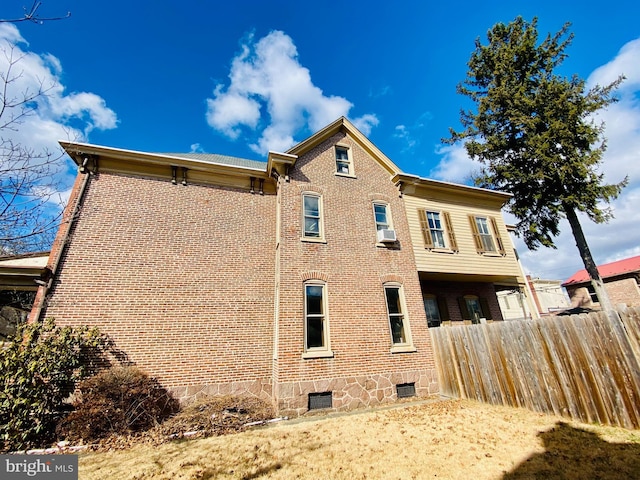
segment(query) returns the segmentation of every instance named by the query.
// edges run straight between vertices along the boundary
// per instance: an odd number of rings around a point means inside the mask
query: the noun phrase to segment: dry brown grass
[[[286,479],[416,479],[431,478],[480,480],[485,479],[640,479],[640,431],[585,425],[520,409],[485,405],[469,401],[442,401],[416,404],[405,404],[395,408],[362,411],[353,414],[318,417],[281,423],[236,434],[195,440],[182,440],[158,446],[141,445],[122,451],[83,454],[80,458],[80,479],[244,479],[263,478]]]

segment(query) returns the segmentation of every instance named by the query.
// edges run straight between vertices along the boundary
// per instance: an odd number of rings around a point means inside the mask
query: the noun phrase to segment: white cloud
[[[379,125],[379,120],[376,115],[370,114],[366,114],[362,116],[353,120],[353,124],[366,136],[369,136],[373,127]]]
[[[0,23],[0,38],[4,39],[12,43],[23,43],[26,45],[28,45],[26,41],[22,37],[17,28],[13,25],[9,23]]]
[[[607,182],[616,183],[628,176],[629,184],[612,204],[615,218],[606,224],[595,224],[584,215],[579,215],[584,232],[596,262],[601,264],[640,254],[640,207],[640,100],[640,38],[626,43],[611,61],[595,70],[587,79],[587,86],[607,85],[623,74],[627,77],[619,90],[620,101],[595,116],[595,122],[605,122],[605,135],[608,147],[603,157],[601,168]],[[565,280],[576,271],[584,268],[568,223],[563,220],[560,225],[561,233],[554,241],[558,250],[542,248],[536,251],[528,251],[522,240],[516,239],[516,245],[525,271],[533,276]],[[454,145],[440,148],[442,160],[431,173],[434,177],[464,182],[474,168],[474,162],[469,159],[462,145]],[[515,223],[514,219],[507,216],[507,222]]]
[[[393,91],[391,86],[389,85],[384,85],[381,87],[376,89],[370,88],[369,93],[369,97],[375,99],[377,99],[383,97],[392,93]]]
[[[640,86],[640,62],[638,62],[638,56],[640,52],[640,37],[627,43],[622,47],[614,59],[593,71],[587,80],[587,84],[591,87],[597,84],[602,86],[610,84],[617,79],[621,74],[627,78],[620,88],[621,92],[632,92],[637,91]]]
[[[481,164],[469,157],[463,144],[455,144],[451,145],[440,145],[435,152],[443,157],[435,168],[431,170],[429,175],[434,178],[450,182],[465,183],[470,183],[472,175],[480,169]]]
[[[233,59],[229,76],[230,82],[226,88],[220,84],[214,89],[213,98],[207,99],[207,121],[210,126],[232,139],[238,138],[244,127],[260,131],[260,137],[250,146],[256,153],[265,154],[270,150],[283,151],[295,144],[294,136],[307,128],[314,132],[342,116],[347,116],[353,105],[343,97],[324,95],[323,91],[313,84],[309,70],[299,63],[297,50],[291,38],[281,31],[274,31],[255,43],[252,37],[244,44],[241,53]],[[367,136],[373,127],[378,124],[378,118],[371,113],[351,120]]]
[[[115,128],[117,124],[117,116],[98,95],[86,92],[74,92],[67,94],[61,80],[62,67],[60,61],[50,53],[38,54],[27,49],[28,45],[14,25],[0,24],[0,72],[9,76],[12,81],[2,83],[7,88],[5,99],[20,99],[26,96],[34,96],[33,101],[29,105],[33,107],[28,116],[24,117],[24,123],[16,125],[19,136],[22,132],[27,139],[35,136],[42,141],[33,148],[53,147],[60,137],[51,139],[45,134],[66,131],[65,137],[86,140],[87,133],[94,129],[106,130]],[[3,122],[20,112],[20,106],[7,109],[2,115]],[[9,135],[8,130],[3,130],[3,137]],[[44,132],[39,129],[42,124]]]
[[[190,145],[190,153],[205,153],[205,152],[200,143],[194,143]]]
[[[414,138],[413,139],[408,129],[405,125],[401,124],[395,127],[393,137],[401,140],[407,145],[401,150],[404,152],[412,149],[418,143]]]
[[[401,142],[402,145],[401,150],[402,153],[413,152],[420,144],[420,138],[424,136],[423,130],[433,118],[433,116],[430,111],[426,111],[421,114],[410,125],[402,124],[396,126],[394,130],[393,137]]]
[[[222,87],[219,85],[214,92],[215,97],[212,99],[207,99],[207,120],[208,124],[233,139],[239,138],[240,130],[236,127],[242,125],[255,128],[260,118],[260,104],[255,100],[247,97],[237,92],[228,91],[224,95],[221,91]]]
[[[54,118],[61,122],[68,122],[75,118],[83,118],[86,125],[83,131],[86,137],[92,129],[106,130],[115,128],[117,124],[117,117],[115,113],[106,106],[106,101],[94,93],[80,92],[67,95],[60,94],[50,97],[49,101]]]
[[[5,109],[1,112],[0,125],[0,137],[3,142],[13,142],[31,150],[37,155],[43,152],[50,152],[55,159],[60,154],[56,167],[58,174],[55,179],[60,183],[60,191],[51,196],[53,202],[57,205],[68,196],[68,188],[73,179],[63,158],[58,143],[60,139],[79,141],[86,141],[88,133],[95,129],[103,130],[116,128],[117,124],[117,116],[98,95],[87,92],[78,92],[66,93],[60,78],[63,71],[61,63],[55,56],[49,53],[40,54],[29,50],[29,46],[16,27],[11,24],[0,24],[0,73],[4,80],[0,79],[0,87],[4,88]],[[24,98],[30,99],[25,103]]]

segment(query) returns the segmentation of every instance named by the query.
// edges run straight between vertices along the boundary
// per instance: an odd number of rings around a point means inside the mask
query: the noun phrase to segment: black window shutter
[[[471,316],[469,311],[465,300],[464,297],[458,297],[458,302],[460,310],[463,320],[471,320]]]
[[[492,319],[491,311],[489,305],[488,301],[485,297],[480,297],[479,300],[481,308],[483,315],[487,320]]]

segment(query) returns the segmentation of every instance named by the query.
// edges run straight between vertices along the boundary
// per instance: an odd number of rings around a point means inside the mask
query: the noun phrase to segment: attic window
[[[351,152],[348,147],[336,145],[335,149],[336,163],[336,175],[349,176],[353,176],[353,164],[351,156]]]

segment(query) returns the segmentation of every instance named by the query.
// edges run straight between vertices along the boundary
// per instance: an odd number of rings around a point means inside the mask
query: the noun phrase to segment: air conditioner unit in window
[[[391,243],[396,242],[396,234],[395,230],[389,229],[381,229],[377,231],[377,238],[378,242],[385,243]]]

